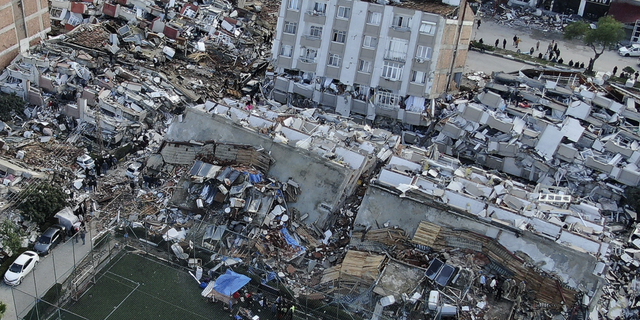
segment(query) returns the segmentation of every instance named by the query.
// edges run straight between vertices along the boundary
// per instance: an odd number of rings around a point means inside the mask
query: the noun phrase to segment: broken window
[[[416,55],[416,59],[419,60],[430,60],[432,56],[432,49],[433,48],[421,45],[420,45],[417,46]]]
[[[411,81],[411,82],[419,84],[424,84],[426,81],[426,73],[422,71],[420,71],[414,70],[413,72],[412,70]]]
[[[430,35],[434,35],[436,30],[436,24],[432,22],[422,21],[420,26],[419,31],[421,33]]]
[[[400,79],[401,78],[404,65],[402,63],[385,61],[382,73],[382,77],[389,80],[396,81]]]
[[[295,22],[289,22],[285,21],[284,28],[284,33],[293,34],[295,34],[297,29],[297,23]]]
[[[315,2],[313,9],[313,14],[316,15],[325,15],[326,11],[326,5],[325,3]]]
[[[369,11],[367,15],[367,24],[376,25],[380,25],[382,18],[382,14],[379,12],[373,12]]]
[[[366,48],[372,49],[376,47],[378,42],[378,38],[370,36],[365,36],[363,42],[363,47]]]
[[[299,10],[300,8],[300,1],[302,0],[289,0],[287,9],[288,8],[290,10]]]
[[[288,57],[292,57],[292,55],[293,47],[290,45],[282,45],[280,51],[280,56]]]
[[[408,16],[399,15],[395,15],[392,22],[392,27],[402,29],[407,29],[409,28],[411,24],[412,18]]]
[[[358,69],[359,72],[368,73],[370,73],[372,68],[372,64],[371,61],[365,60],[359,60]]]
[[[302,48],[301,53],[300,60],[304,62],[311,63],[315,63],[315,60],[317,56],[317,49],[311,48]]]
[[[399,101],[399,96],[395,94],[388,92],[378,92],[376,95],[376,103],[382,106],[393,107],[397,106],[397,105]]]
[[[355,83],[354,88],[355,99],[364,101],[368,99],[371,93],[371,90],[369,86],[356,84]]]
[[[404,62],[405,61],[408,48],[408,40],[402,39],[392,38],[389,42],[389,44],[385,53],[385,59]]]
[[[309,34],[311,37],[320,38],[322,34],[322,27],[318,26],[311,26],[310,29],[310,34]]]
[[[334,30],[333,32],[332,41],[341,43],[345,43],[346,41],[346,31],[344,31]]]
[[[337,13],[337,17],[340,18],[349,19],[350,17],[351,12],[351,8],[347,7],[339,6],[338,9]]]
[[[339,67],[341,63],[341,56],[336,54],[330,54],[329,56],[328,65],[331,66]]]

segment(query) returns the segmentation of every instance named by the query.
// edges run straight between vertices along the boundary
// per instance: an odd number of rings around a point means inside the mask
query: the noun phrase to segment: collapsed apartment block
[[[460,82],[474,17],[467,4],[461,7],[456,3],[382,2],[372,3],[364,1],[346,2],[304,1],[282,1],[280,8],[276,33],[272,48],[275,70],[272,96],[276,101],[301,106],[317,106],[345,116],[354,115],[364,116],[372,121],[377,114],[414,125],[427,125],[430,106],[430,101]]]
[[[313,223],[323,228],[331,212],[335,212],[345,200],[355,189],[364,177],[371,173],[379,158],[389,157],[392,149],[399,144],[399,137],[387,131],[365,127],[335,116],[323,116],[312,109],[304,110],[297,116],[277,112],[261,106],[251,112],[242,109],[237,101],[228,100],[223,104],[210,102],[186,110],[181,122],[174,123],[169,129],[165,137],[168,142],[211,141],[235,144],[250,145],[262,150],[268,150],[272,161],[268,174],[284,182],[291,176],[303,192],[297,203],[290,205],[309,217],[307,223]]]
[[[611,86],[611,92],[598,92],[590,83],[580,84],[584,80],[577,73],[541,70],[525,70],[518,75],[498,74],[473,101],[459,100],[442,110],[444,116],[435,128],[441,132],[432,140],[440,152],[473,160],[477,164],[545,185],[565,184],[582,196],[600,192],[607,188],[618,194],[621,189],[614,184],[637,186],[640,181],[640,172],[638,168],[637,133],[630,129],[638,124],[638,114],[636,108],[637,97],[625,93],[624,89]]]

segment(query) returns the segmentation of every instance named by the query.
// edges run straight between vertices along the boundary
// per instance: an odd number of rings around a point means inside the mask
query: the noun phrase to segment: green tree
[[[3,221],[0,225],[0,231],[2,234],[2,242],[4,246],[9,248],[13,252],[17,252],[21,247],[21,237],[25,235],[24,231],[17,225],[12,221],[7,219]]]
[[[595,61],[601,56],[605,49],[616,44],[624,38],[624,25],[610,16],[605,16],[600,18],[596,24],[596,28],[592,29],[590,24],[581,21],[571,23],[565,27],[564,36],[565,39],[581,39],[585,45],[591,48],[595,54],[593,59],[590,59],[587,70],[592,73]]]
[[[4,315],[5,311],[6,313],[7,305],[2,301],[0,301],[0,319],[2,319]]]
[[[21,114],[24,112],[25,106],[25,101],[14,93],[10,94],[0,93],[0,120],[5,121],[10,121],[11,119],[12,113]]]
[[[18,209],[31,221],[42,224],[67,205],[66,196],[62,190],[58,187],[47,183],[40,183],[34,188],[26,189],[21,192],[20,197],[23,201],[18,205]]]

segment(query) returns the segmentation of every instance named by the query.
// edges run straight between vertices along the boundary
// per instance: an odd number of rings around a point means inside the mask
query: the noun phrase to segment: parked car
[[[93,169],[95,166],[94,160],[88,155],[86,153],[85,155],[79,156],[76,161],[79,166],[84,169]]]
[[[631,46],[623,47],[621,47],[618,51],[619,55],[627,57],[632,56],[640,56],[640,44],[632,44]]]
[[[33,270],[35,266],[39,261],[39,257],[37,253],[33,251],[26,251],[17,258],[9,268],[5,274],[4,278],[4,282],[8,285],[12,286],[16,286],[20,284],[27,274]]]
[[[126,171],[126,176],[133,179],[134,178],[139,176],[143,168],[143,167],[142,163],[136,162],[134,162],[129,165]]]
[[[34,250],[40,255],[45,255],[49,253],[57,244],[63,240],[64,236],[65,228],[60,225],[54,225],[46,229],[38,239],[34,246]]]

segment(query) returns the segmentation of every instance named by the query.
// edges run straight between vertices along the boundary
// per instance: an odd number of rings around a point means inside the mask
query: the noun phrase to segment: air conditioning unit
[[[416,61],[419,63],[424,63],[425,60],[421,58],[416,58]]]

